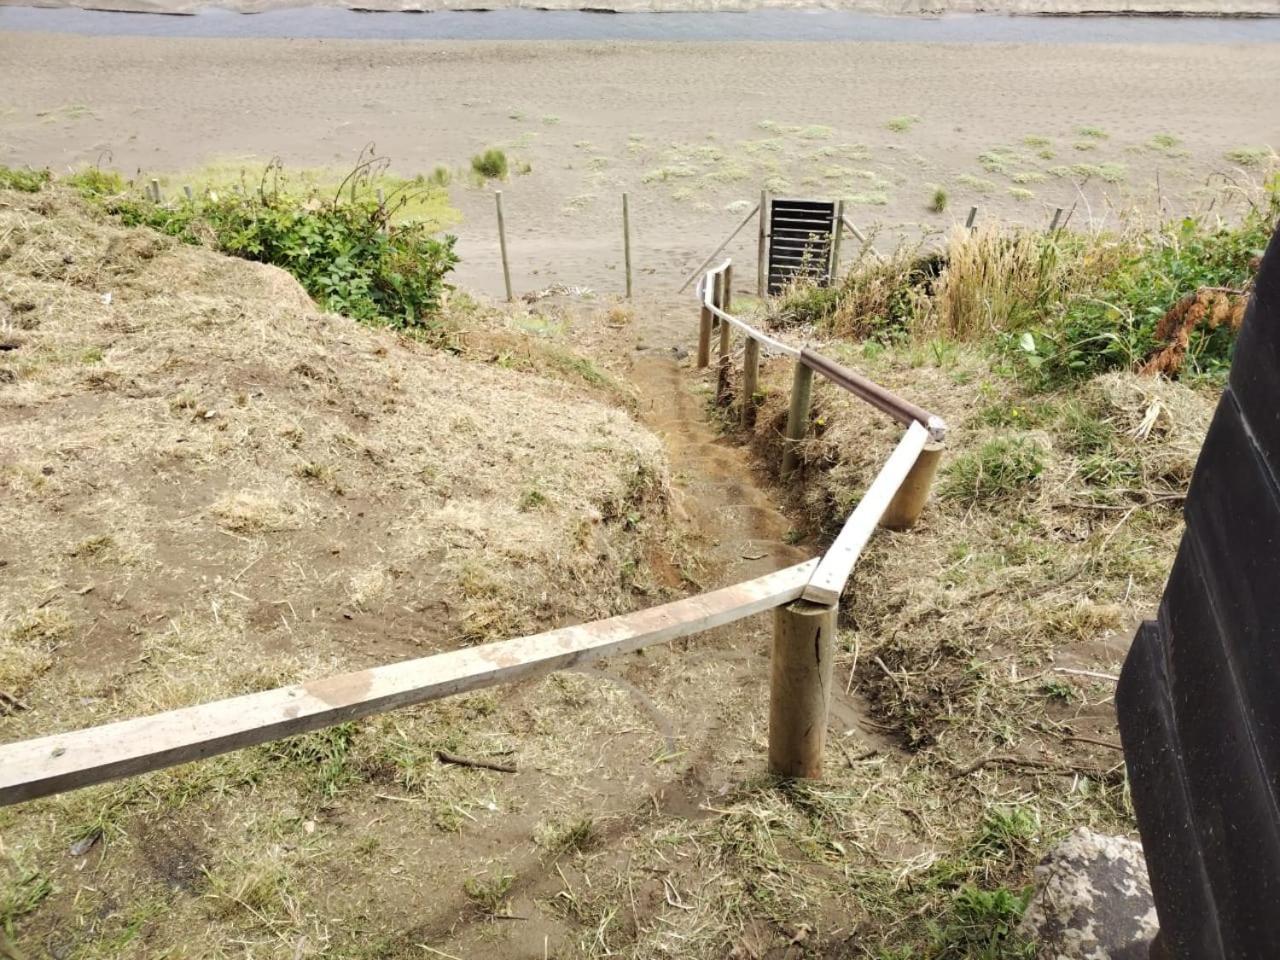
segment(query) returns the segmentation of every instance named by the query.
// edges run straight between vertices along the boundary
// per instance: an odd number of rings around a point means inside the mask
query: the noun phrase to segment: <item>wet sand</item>
[[[492,293],[501,289],[491,187],[472,186],[464,175],[470,156],[497,145],[530,171],[503,184],[514,284],[522,291],[560,282],[611,292],[622,289],[621,192],[630,192],[638,290],[672,290],[746,213],[764,186],[791,195],[847,197],[851,218],[887,246],[896,238],[945,229],[977,204],[981,217],[1047,224],[1055,208],[1076,208],[1072,225],[1113,221],[1121,209],[1174,213],[1203,204],[1223,175],[1238,179],[1258,175],[1226,154],[1280,140],[1280,103],[1265,93],[1280,87],[1280,58],[1272,45],[1090,45],[851,43],[521,43],[103,38],[0,32],[0,163],[69,167],[98,161],[132,175],[188,171],[218,159],[259,165],[276,155],[292,166],[348,166],[370,141],[405,174],[444,164],[459,171],[451,193],[464,218],[459,228],[462,284]],[[729,251],[746,265],[755,254],[750,227]],[[927,209],[937,186],[949,194],[945,213]]]

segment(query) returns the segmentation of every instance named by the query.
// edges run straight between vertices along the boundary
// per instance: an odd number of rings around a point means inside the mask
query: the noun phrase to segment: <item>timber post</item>
[[[758,226],[757,259],[757,295],[759,299],[764,300],[766,293],[767,223],[768,199],[767,191],[762,190],[759,207]]]
[[[721,317],[720,326],[716,399],[721,404],[727,402],[730,388],[730,371],[731,325]],[[716,291],[716,303],[720,310],[727,314],[731,312],[731,300],[732,266],[728,264],[718,276]]]
[[[842,199],[837,202],[835,224],[832,240],[830,271],[831,282],[835,283],[838,277],[841,253],[841,243],[844,226],[845,210],[845,201]]]
[[[794,373],[784,440],[784,446],[781,470],[781,478],[786,481],[796,470],[799,460],[798,443],[804,439],[807,431],[812,390],[813,371],[803,363],[797,360]]]
[[[630,300],[632,296],[632,269],[631,246],[629,219],[629,212],[628,195],[625,191],[622,195],[622,213],[624,240],[624,254],[626,278],[626,299]]]
[[[801,600],[774,609],[774,640],[771,664],[768,764],[770,774],[780,777],[813,779],[821,776],[830,701],[838,606],[817,604]]]
[[[704,301],[700,309],[700,316],[696,365],[699,370],[705,368],[709,365],[710,353],[710,345],[713,322],[713,315]]]
[[[760,344],[754,337],[748,336],[745,343],[743,372],[740,403],[740,425],[744,428],[749,428],[754,425],[756,409],[756,395],[758,391]]]
[[[880,520],[879,526],[893,530],[907,530],[915,525],[928,499],[930,490],[946,444],[931,441],[926,443]]]
[[[504,283],[507,301],[513,303],[514,299],[509,268],[502,199],[502,191],[495,191],[496,210]]]

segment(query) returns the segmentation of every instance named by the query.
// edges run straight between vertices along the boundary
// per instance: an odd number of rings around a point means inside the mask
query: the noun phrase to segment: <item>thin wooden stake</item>
[[[632,272],[631,249],[629,222],[629,215],[628,194],[624,192],[622,196],[622,212],[624,239],[624,253],[626,277],[626,297],[629,301],[632,297]]]
[[[495,191],[496,210],[503,274],[507,302],[514,301],[509,267],[502,199],[502,191]]]
[[[757,295],[762,301],[766,295],[767,263],[767,224],[768,196],[767,191],[762,190],[758,212],[757,275]]]
[[[1055,210],[1047,232],[1051,234],[1057,229],[1059,220],[1064,211],[1060,207]]]
[[[740,426],[750,429],[754,424],[756,411],[756,395],[758,391],[760,344],[754,337],[748,337],[745,345],[740,407]]]
[[[844,218],[844,210],[845,204],[844,200],[838,200],[836,210],[836,221],[833,233],[830,269],[830,276],[833,281],[837,278],[839,270]]]
[[[965,227],[968,229],[974,229],[978,208],[977,206],[972,206],[966,220]]]
[[[828,720],[836,631],[837,605],[824,606],[801,600],[774,610],[774,643],[772,652],[769,727],[769,772],[776,777],[816,779],[821,776]]]
[[[717,402],[722,404],[728,401],[730,381],[730,357],[732,325],[721,318],[720,327],[717,381]],[[725,313],[730,313],[731,301],[732,265],[730,265],[717,275],[716,296],[716,304]]]
[[[798,445],[805,436],[807,431],[811,399],[813,371],[798,360],[795,365],[788,417],[786,427],[781,473],[782,480],[788,480],[798,467],[799,454]]]
[[[150,183],[151,189],[152,199],[154,203],[159,204],[162,202],[162,195],[158,179],[153,178]]]

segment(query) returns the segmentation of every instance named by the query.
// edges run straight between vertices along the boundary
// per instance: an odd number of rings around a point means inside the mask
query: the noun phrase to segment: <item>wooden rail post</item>
[[[713,323],[713,315],[704,302],[700,310],[700,316],[697,353],[697,369],[703,369],[709,365],[711,336]]]
[[[880,526],[892,530],[903,530],[911,528],[917,521],[927,500],[945,445],[938,442],[931,441],[926,443],[880,520]]]
[[[502,200],[502,191],[495,191],[497,221],[506,298],[509,303],[514,301],[509,268]]]
[[[838,606],[817,604],[802,600],[774,609],[774,640],[772,656],[769,725],[769,772],[775,776],[790,778],[818,778],[821,774],[828,719]]]
[[[622,196],[622,213],[624,237],[624,255],[626,278],[626,299],[630,300],[632,296],[632,273],[631,246],[629,224],[629,214],[628,195],[625,191]]]
[[[728,402],[730,382],[730,355],[732,326],[721,317],[720,324],[716,400],[719,405]],[[719,275],[716,291],[716,304],[725,313],[731,312],[732,265],[727,265]]]
[[[781,474],[783,480],[789,479],[798,466],[798,444],[804,438],[807,431],[811,399],[813,371],[798,360],[795,366],[785,435]]]
[[[758,390],[760,343],[753,337],[748,336],[745,343],[743,376],[741,387],[740,414],[740,425],[744,428],[749,428],[754,425],[756,409],[756,394]]]
[[[975,230],[975,223],[978,211],[978,206],[972,206],[968,214],[965,224],[966,229]]]
[[[766,260],[768,195],[766,191],[762,190],[759,208],[757,256],[757,297],[763,300],[766,294]]]
[[[830,270],[830,275],[833,282],[837,279],[839,270],[841,251],[841,243],[843,231],[845,202],[841,199],[837,201],[835,224],[832,243]]]

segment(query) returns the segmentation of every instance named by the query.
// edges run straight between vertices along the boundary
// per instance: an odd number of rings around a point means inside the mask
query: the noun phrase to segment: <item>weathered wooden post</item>
[[[768,196],[767,191],[762,190],[758,212],[757,279],[757,295],[762,301],[766,295],[766,286],[767,226]]]
[[[830,270],[830,276],[833,282],[837,279],[840,264],[841,244],[843,231],[845,203],[842,199],[837,201],[836,214],[832,243]]]
[[[800,600],[774,609],[774,641],[772,655],[769,724],[769,771],[772,775],[789,778],[818,778],[821,774],[828,719],[838,608]]]
[[[624,254],[626,278],[626,299],[630,300],[632,296],[632,272],[631,249],[629,222],[629,214],[628,195],[625,191],[622,196],[622,212],[624,239]]]
[[[502,264],[506,298],[509,303],[514,301],[509,268],[502,200],[502,191],[495,191],[497,219]]]
[[[185,197],[188,202],[192,202],[194,200],[194,196],[192,188],[190,185],[184,185],[183,189]]]
[[[968,214],[965,224],[966,229],[970,229],[971,230],[975,228],[975,223],[978,210],[978,206],[972,206]]]
[[[703,369],[709,365],[711,336],[713,323],[713,314],[706,304],[704,291],[704,298],[701,304],[697,354],[697,369]],[[704,276],[703,283],[708,282]]]
[[[754,426],[756,407],[755,397],[758,390],[760,343],[754,337],[747,336],[744,352],[744,367],[741,387],[740,410],[740,424],[744,429]]]
[[[154,203],[159,204],[162,202],[162,195],[160,185],[158,179],[152,178],[150,182],[150,186],[151,198]]]
[[[798,466],[799,457],[798,444],[806,435],[808,423],[812,388],[813,371],[802,362],[797,359],[793,379],[788,416],[784,440],[783,458],[780,472],[783,480],[789,479]]]
[[[1058,226],[1059,221],[1063,212],[1063,208],[1060,207],[1055,209],[1051,222],[1047,231],[1047,233],[1051,234],[1055,232]]]
[[[727,402],[729,390],[730,372],[731,325],[721,317],[720,322],[716,400],[718,404]],[[728,264],[718,276],[716,292],[716,303],[720,310],[727,314],[731,312],[731,298],[732,266]]]
[[[925,445],[908,474],[879,521],[879,526],[893,530],[903,530],[911,528],[917,521],[927,500],[945,445],[935,441],[929,441]]]

